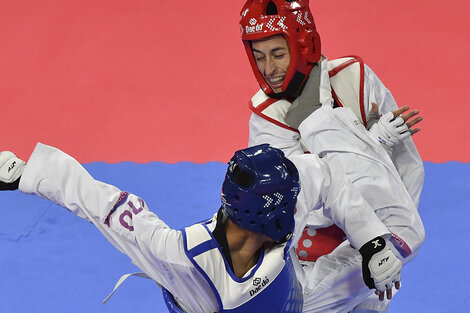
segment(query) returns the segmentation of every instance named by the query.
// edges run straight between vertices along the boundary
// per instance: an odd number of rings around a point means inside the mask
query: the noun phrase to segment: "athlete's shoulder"
[[[336,59],[328,60],[327,64],[327,68],[330,79],[337,76],[341,79],[345,76],[349,76],[353,75],[359,79],[362,77],[364,82],[366,82],[376,76],[374,72],[364,61],[360,56],[353,55],[347,56]]]
[[[263,119],[268,121],[281,127],[295,132],[299,132],[296,129],[292,128],[286,124],[285,120],[285,116],[292,103],[284,99],[278,99],[270,97],[265,94],[261,88],[252,98],[249,104],[250,109],[257,115]]]
[[[333,97],[337,106],[342,107],[350,108],[362,122],[364,125],[366,122],[366,114],[364,104],[364,90],[365,78],[364,61],[358,56],[348,56],[328,61],[327,68]]]
[[[358,56],[352,55],[351,56],[347,56],[332,60],[328,60],[327,65],[328,73],[330,78],[335,76],[341,73],[352,73],[350,72],[360,73],[359,71],[364,70],[364,62],[362,58]]]
[[[255,108],[257,107],[267,100],[271,98],[265,94],[263,90],[260,88],[253,96],[251,99],[250,103],[250,107],[254,107]]]

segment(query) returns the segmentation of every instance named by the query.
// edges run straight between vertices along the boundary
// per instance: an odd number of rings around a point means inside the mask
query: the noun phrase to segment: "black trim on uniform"
[[[232,271],[234,271],[233,264],[227,239],[226,234],[226,228],[228,219],[226,217],[223,212],[221,207],[218,212],[217,215],[217,219],[216,226],[213,232],[212,233],[215,239],[218,243],[222,249],[222,253],[227,261],[228,265],[229,265]]]

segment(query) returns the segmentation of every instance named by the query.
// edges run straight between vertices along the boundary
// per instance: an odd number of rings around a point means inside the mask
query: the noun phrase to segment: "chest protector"
[[[332,92],[332,96],[337,106],[350,108],[356,115],[362,123],[366,126],[366,115],[364,103],[364,64],[361,58],[356,56],[351,56],[329,61],[328,60],[327,66]],[[281,100],[268,97],[261,89],[253,98],[249,105],[250,109],[259,116],[277,125],[298,133],[298,130],[287,125],[284,118],[291,105],[289,101],[282,99]]]
[[[235,313],[242,312],[250,313],[255,312],[286,312],[298,313],[302,312],[303,302],[302,289],[297,279],[290,255],[288,251],[291,242],[274,247],[268,251],[263,251],[256,266],[243,278],[239,278],[234,275],[222,253],[219,245],[205,224],[201,223],[184,229],[183,234],[186,254],[193,264],[206,279],[217,299],[220,313],[225,312]],[[163,289],[165,301],[170,312],[179,313],[183,312],[176,304],[174,299],[168,291]]]
[[[335,102],[335,106],[350,108],[362,123],[366,126],[366,116],[364,100],[364,64],[362,58],[355,56],[351,56],[329,61],[328,60],[327,67],[333,98]],[[322,228],[314,230],[306,227],[299,242],[297,251],[298,259],[306,261],[316,261],[319,257],[330,253],[340,244],[344,241],[345,234],[335,225],[326,228]],[[284,128],[298,133],[297,129],[291,127],[285,122],[284,117],[290,108],[291,104],[288,100],[269,98],[261,89],[253,98],[249,105],[250,109],[256,114],[264,119]],[[306,153],[308,151],[302,143],[300,138],[300,143]],[[309,243],[304,245],[305,242]]]

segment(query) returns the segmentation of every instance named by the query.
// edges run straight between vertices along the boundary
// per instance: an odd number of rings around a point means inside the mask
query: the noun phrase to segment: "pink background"
[[[82,163],[94,161],[118,162],[179,161],[226,161],[234,150],[246,146],[248,137],[249,99],[258,88],[239,38],[238,18],[243,1],[95,0],[28,0],[16,1],[0,0],[0,107],[2,115],[0,126],[0,150],[13,150],[24,159],[28,157],[37,141],[56,146],[76,157]],[[469,0],[439,1],[406,1],[343,0],[339,1],[311,1],[310,5],[322,39],[323,51],[330,59],[352,54],[361,56],[393,93],[399,105],[409,105],[420,110],[424,119],[421,132],[414,137],[423,159],[434,162],[458,161],[470,162],[467,99],[470,63],[468,55],[470,49],[468,13],[470,9]]]

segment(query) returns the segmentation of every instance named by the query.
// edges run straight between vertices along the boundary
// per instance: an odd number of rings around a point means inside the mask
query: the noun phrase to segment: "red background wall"
[[[239,38],[238,13],[244,1],[92,0],[22,0],[18,1],[0,0],[0,150],[12,150],[24,158],[28,157],[37,141],[60,147],[84,163],[95,161],[119,162],[178,161],[226,161],[235,149],[244,147],[247,143],[249,110],[246,103],[258,87],[250,69]],[[312,1],[310,5],[322,38],[323,51],[330,59],[351,54],[360,55],[393,93],[399,105],[409,105],[420,110],[423,117],[422,131],[414,137],[424,161],[443,162],[453,160],[470,162],[467,99],[470,63],[467,55],[470,50],[468,13],[470,9],[470,2],[465,0],[447,1],[384,1],[364,0]]]

